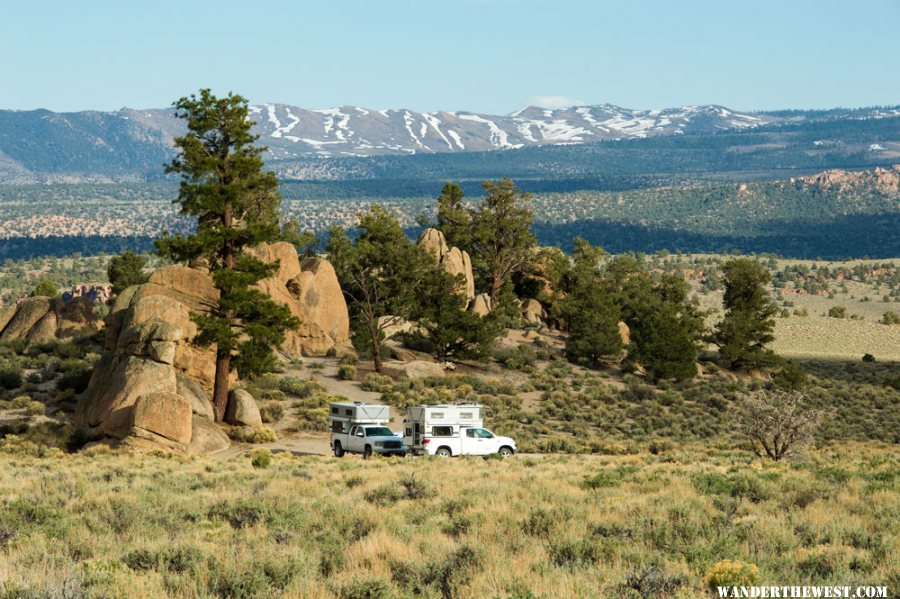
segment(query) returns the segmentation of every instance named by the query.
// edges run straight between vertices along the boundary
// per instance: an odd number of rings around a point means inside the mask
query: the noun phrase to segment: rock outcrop
[[[886,196],[897,196],[900,192],[900,163],[889,168],[878,167],[870,171],[849,171],[838,169],[827,170],[813,175],[796,178],[805,184],[818,186],[824,188],[837,188],[843,190],[861,186],[870,186],[880,193]]]
[[[131,415],[130,430],[126,443],[134,447],[154,449],[162,447],[185,454],[191,442],[193,426],[191,407],[185,399],[174,393],[161,392],[143,395],[135,402]]]
[[[23,340],[29,345],[45,343],[55,340],[71,338],[84,334],[91,334],[100,330],[103,325],[103,320],[94,310],[94,302],[86,298],[79,297],[66,301],[61,298],[29,297],[0,313],[0,340],[5,341]]]
[[[153,271],[146,284],[130,287],[119,294],[107,318],[105,349],[76,413],[76,421],[94,435],[122,439],[127,446],[160,448],[195,455],[228,447],[228,438],[213,420],[212,396],[215,367],[215,349],[192,344],[198,329],[191,316],[208,312],[218,303],[218,293],[208,273],[178,265]],[[289,332],[283,349],[287,353],[321,355],[348,343],[349,323],[346,306],[333,269],[324,259],[311,258],[300,261],[293,246],[281,243],[259,247],[255,252],[263,260],[280,262],[277,273],[260,283],[260,288],[304,321],[300,330]],[[246,391],[237,389],[231,393],[226,421],[253,427],[262,426],[258,406]],[[20,330],[40,331],[40,322],[48,313],[38,301],[8,321],[18,335]]]
[[[470,302],[475,298],[474,280],[471,259],[468,253],[455,247],[449,247],[442,232],[433,228],[428,228],[423,231],[419,238],[417,243],[422,247],[451,275],[462,275],[464,282],[460,287],[460,293]]]
[[[492,302],[489,294],[485,293],[476,295],[470,307],[471,312],[482,317],[486,316],[492,311]]]
[[[207,419],[212,413],[211,399],[215,366],[214,349],[197,347],[191,343],[198,330],[190,315],[209,311],[218,302],[218,293],[207,275],[184,266],[172,266],[152,272],[147,283],[124,290],[117,298],[107,318],[107,330],[104,355],[96,368],[76,413],[76,421],[95,435],[117,438],[139,447],[152,446],[183,452],[191,445],[194,414]]]
[[[540,302],[534,299],[526,299],[522,305],[522,317],[525,322],[530,325],[540,325],[546,319],[547,314]]]
[[[285,242],[264,244],[253,251],[254,255],[265,262],[279,261],[279,268],[273,276],[260,282],[258,287],[277,302],[288,307],[293,315],[302,320],[299,329],[287,332],[283,349],[286,353],[299,356],[319,356],[340,352],[349,347],[349,316],[346,303],[335,272],[330,263],[323,258],[311,257],[300,260],[293,245]]]

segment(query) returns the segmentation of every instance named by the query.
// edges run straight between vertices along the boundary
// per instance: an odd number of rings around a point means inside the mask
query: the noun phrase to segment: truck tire
[[[448,447],[444,446],[439,448],[438,449],[435,454],[436,456],[441,457],[452,457],[452,453],[450,449]]]
[[[345,453],[339,441],[335,441],[333,449],[334,455],[335,457],[339,458],[343,457]]]
[[[373,454],[372,446],[367,444],[364,448],[363,454],[363,458],[365,459],[369,459]]]
[[[511,457],[514,453],[514,452],[511,447],[507,446],[502,446],[499,450],[499,454],[504,458]]]

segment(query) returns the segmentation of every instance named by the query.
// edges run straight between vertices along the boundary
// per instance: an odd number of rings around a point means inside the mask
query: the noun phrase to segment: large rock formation
[[[418,244],[422,247],[451,275],[462,275],[465,284],[460,286],[460,293],[466,297],[467,301],[471,302],[475,296],[475,290],[471,259],[468,253],[455,247],[449,247],[442,232],[433,228],[428,228],[423,231],[418,240]]]
[[[213,421],[212,396],[215,367],[215,349],[199,347],[191,343],[198,331],[192,315],[208,312],[218,304],[218,293],[209,274],[182,266],[172,266],[152,272],[147,283],[126,289],[117,298],[108,316],[104,355],[97,366],[76,414],[76,421],[95,435],[124,439],[126,444],[141,447],[152,446],[195,455],[228,447],[228,438]],[[289,332],[283,349],[288,353],[315,355],[333,351],[348,342],[349,326],[346,306],[333,269],[326,261],[314,257],[300,261],[292,245],[280,243],[259,247],[255,253],[265,261],[279,261],[278,271],[271,277],[260,282],[260,288],[278,302],[286,306],[304,322],[298,331]],[[232,420],[260,419],[255,403],[232,415]],[[17,331],[35,318],[22,314]]]
[[[24,340],[28,345],[45,343],[58,339],[65,339],[84,334],[91,334],[102,329],[103,321],[94,310],[94,303],[87,298],[79,297],[66,301],[62,298],[30,297],[23,300],[16,305],[0,312],[0,340],[5,341]]]
[[[293,315],[299,318],[302,323],[298,330],[288,332],[283,348],[286,353],[297,355],[316,356],[339,352],[349,347],[349,316],[346,303],[335,272],[330,263],[322,258],[312,257],[299,260],[294,246],[285,242],[265,244],[254,250],[254,254],[262,260],[269,262],[279,261],[279,269],[273,276],[260,282],[259,287],[276,301],[288,307]]]
[[[194,346],[191,341],[198,331],[191,314],[207,312],[217,304],[218,293],[208,276],[196,270],[180,266],[171,266],[153,272],[147,283],[124,290],[117,298],[108,316],[104,356],[96,367],[90,383],[76,413],[76,421],[94,434],[122,439],[135,446],[157,446],[178,451],[189,451],[193,434],[193,413],[205,419],[210,416],[215,362],[214,349]]]

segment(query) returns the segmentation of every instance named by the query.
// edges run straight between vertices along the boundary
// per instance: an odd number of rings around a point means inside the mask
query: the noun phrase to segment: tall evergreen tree
[[[440,360],[453,359],[467,359],[484,360],[489,356],[492,343],[500,331],[500,311],[493,312],[483,317],[466,310],[467,299],[459,292],[462,275],[450,275],[439,265],[433,261],[427,266],[417,295],[418,305],[414,315],[417,325],[431,346],[431,353]]]
[[[685,380],[693,377],[697,374],[696,363],[704,330],[704,315],[688,300],[689,287],[683,279],[674,275],[665,275],[653,286],[647,302],[642,304],[643,312],[629,323],[631,339],[631,355],[655,379],[668,379]]]
[[[774,353],[766,347],[774,338],[775,315],[778,309],[767,287],[771,277],[770,273],[761,263],[749,258],[735,258],[724,264],[724,300],[725,315],[711,339],[718,345],[720,356],[725,364],[732,369],[753,369],[772,365],[777,359]]]
[[[436,226],[444,235],[449,246],[455,246],[464,251],[470,251],[472,239],[471,223],[472,219],[470,209],[463,204],[464,192],[458,184],[453,182],[448,182],[443,187],[437,199],[437,221]]]
[[[600,281],[600,258],[603,252],[602,248],[591,246],[587,241],[576,237],[572,268],[563,278],[567,296],[561,303],[560,311],[569,331],[565,348],[569,360],[586,364],[593,364],[605,357],[615,356],[621,352],[623,344],[618,328],[620,317],[620,308],[616,304],[611,293]]]
[[[251,134],[247,100],[233,93],[220,99],[204,88],[200,94],[182,98],[174,103],[177,116],[186,121],[187,133],[174,139],[178,154],[165,170],[181,176],[177,200],[181,214],[196,218],[197,226],[194,234],[166,236],[156,242],[159,253],[178,262],[201,261],[207,265],[220,297],[218,304],[208,313],[194,316],[199,331],[194,343],[217,348],[213,401],[216,420],[222,420],[226,408],[229,375],[234,368],[241,377],[253,377],[272,368],[275,363],[273,349],[284,341],[284,331],[299,324],[286,307],[277,304],[253,285],[277,270],[277,264],[266,264],[245,251],[259,243],[279,240],[278,211],[281,200],[274,173],[264,170],[261,155],[265,148],[253,145],[258,136]]]
[[[336,227],[330,230],[326,251],[338,277],[347,301],[353,327],[354,343],[358,349],[367,350],[371,353],[376,371],[381,373],[383,362],[381,346],[385,338],[384,331],[403,319],[412,319],[417,311],[422,281],[431,261],[427,254],[407,238],[396,217],[382,207],[377,205],[359,216],[360,234],[353,243],[342,228]]]
[[[531,229],[534,214],[528,205],[531,195],[516,188],[512,180],[507,178],[496,182],[484,181],[485,196],[478,210],[473,214],[471,250],[473,265],[478,271],[492,300],[496,301],[504,285],[516,273],[521,271],[533,257],[533,249],[537,243]]]

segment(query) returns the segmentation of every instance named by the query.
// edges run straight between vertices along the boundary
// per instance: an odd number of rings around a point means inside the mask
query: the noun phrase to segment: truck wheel
[[[343,457],[345,452],[344,451],[342,447],[340,442],[335,442],[333,450],[334,454],[335,457],[339,458]]]
[[[446,447],[441,447],[436,451],[436,455],[439,457],[451,457],[452,453],[450,449]]]
[[[369,459],[372,455],[373,453],[372,448],[370,445],[366,445],[364,449],[363,456],[364,459]]]
[[[507,446],[504,446],[499,449],[499,454],[504,458],[511,457],[514,453],[514,452],[511,448]]]

